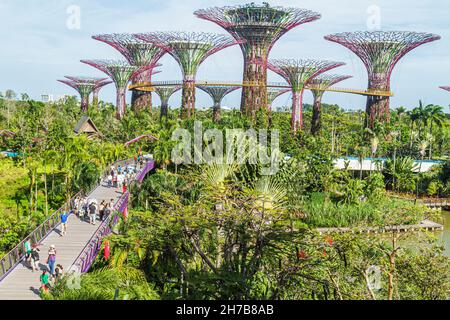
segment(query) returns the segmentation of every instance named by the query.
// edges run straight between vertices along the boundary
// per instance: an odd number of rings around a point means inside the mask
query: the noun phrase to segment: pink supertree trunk
[[[124,116],[126,111],[126,88],[118,88],[117,91],[117,101],[116,105],[117,111],[116,117],[117,115],[117,119],[121,120]]]
[[[303,92],[304,90],[300,91],[293,91],[292,106],[292,111],[291,128],[294,134],[295,133],[296,133],[302,128],[303,124],[303,115],[302,104]]]

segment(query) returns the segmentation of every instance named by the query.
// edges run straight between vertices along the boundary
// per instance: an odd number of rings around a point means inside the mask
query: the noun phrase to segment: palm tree
[[[435,105],[427,105],[424,110],[424,112],[426,119],[427,124],[428,122],[429,128],[429,133],[431,137],[429,145],[429,157],[430,161],[432,159],[433,143],[433,131],[434,125],[438,125],[436,126],[441,127],[446,118],[445,114],[443,110],[443,107]]]

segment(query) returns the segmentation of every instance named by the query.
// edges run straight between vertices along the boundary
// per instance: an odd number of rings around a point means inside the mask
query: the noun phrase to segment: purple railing
[[[69,212],[73,207],[73,200],[77,197],[83,195],[83,191],[79,191],[71,200],[66,203],[59,209],[55,212],[40,225],[36,229],[0,260],[0,282],[17,266],[21,263],[25,256],[25,243],[28,238],[35,244],[40,244],[60,223],[60,215],[62,211]]]
[[[74,262],[70,269],[72,272],[84,273],[88,272],[102,248],[103,239],[112,233],[113,228],[116,226],[120,219],[119,215],[125,212],[128,206],[130,196],[130,192],[127,192],[121,196],[115,205],[114,209],[115,213],[107,217],[102,223],[89,241],[89,242]],[[141,170],[137,174],[135,178],[135,182],[141,183],[147,174],[155,168],[155,163],[153,160],[147,162]]]

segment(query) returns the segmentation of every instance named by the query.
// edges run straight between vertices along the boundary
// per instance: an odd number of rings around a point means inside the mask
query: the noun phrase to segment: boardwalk
[[[76,259],[88,243],[99,226],[99,223],[95,226],[81,220],[72,214],[69,219],[68,232],[65,237],[61,237],[59,233],[59,228],[53,231],[42,243],[40,248],[41,268],[46,268],[47,253],[50,245],[56,245],[57,257],[56,263],[62,265],[66,271],[72,266]],[[40,272],[33,272],[22,264],[19,264],[0,284],[0,300],[40,300],[39,294],[40,282],[39,280]],[[96,188],[90,196],[90,198],[95,198],[100,202],[104,200],[108,201],[112,199],[118,200],[122,194],[119,189],[109,188],[102,184]]]

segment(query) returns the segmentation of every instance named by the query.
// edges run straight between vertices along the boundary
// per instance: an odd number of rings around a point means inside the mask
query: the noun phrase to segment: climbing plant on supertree
[[[325,36],[325,39],[342,45],[354,52],[363,62],[368,72],[368,88],[372,93],[383,92],[391,92],[390,83],[391,75],[398,61],[410,51],[426,43],[432,42],[440,39],[440,36],[428,33],[423,33],[400,31],[366,31],[362,32],[351,32],[339,33]],[[390,120],[390,99],[389,95],[375,95],[368,95],[366,109],[366,126],[373,129],[376,121],[386,122]]]
[[[157,32],[153,33],[135,34],[136,37],[150,43],[154,44],[167,52],[177,61],[181,68],[183,75],[182,112],[183,117],[190,117],[194,114],[195,110],[196,77],[199,66],[210,56],[224,49],[242,42],[242,40],[236,40],[225,35],[200,32]]]
[[[292,91],[292,110],[291,129],[295,134],[303,125],[303,93],[307,84],[313,79],[319,75],[335,68],[345,65],[346,63],[321,60],[283,59],[275,59],[269,61],[268,68],[283,77],[291,87]]]
[[[220,26],[228,32],[236,39],[245,41],[240,44],[244,57],[244,69],[243,82],[249,85],[243,87],[241,106],[241,111],[247,115],[255,117],[258,109],[266,108],[268,104],[267,97],[267,63],[270,51],[278,40],[289,31],[297,26],[317,20],[321,18],[320,14],[309,10],[296,8],[272,7],[268,4],[258,5],[252,3],[244,5],[219,7],[197,10],[194,14],[199,18],[213,22]],[[261,60],[263,63],[256,62]]]

